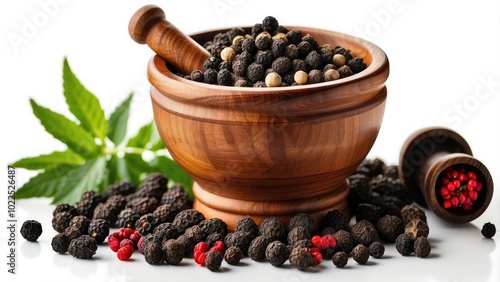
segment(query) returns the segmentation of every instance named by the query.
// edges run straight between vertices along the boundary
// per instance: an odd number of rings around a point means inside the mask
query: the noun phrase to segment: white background
[[[2,1],[0,5],[0,68],[1,159],[4,166],[21,158],[63,149],[63,145],[46,133],[31,111],[28,98],[33,98],[41,105],[69,115],[62,93],[62,61],[67,56],[71,67],[83,84],[99,98],[107,115],[131,92],[135,92],[130,120],[130,132],[135,132],[142,125],[152,119],[146,74],[146,64],[152,53],[147,46],[138,45],[130,39],[127,29],[129,19],[138,8],[146,4],[155,3],[164,9],[168,20],[187,33],[215,28],[250,25],[260,21],[267,15],[274,15],[282,24],[317,27],[358,35],[379,45],[387,54],[390,60],[391,72],[387,82],[388,96],[383,126],[369,157],[379,157],[391,165],[397,163],[402,144],[411,133],[421,128],[431,126],[444,126],[459,132],[469,143],[475,156],[488,167],[496,183],[500,183],[500,69],[500,21],[500,9],[498,1],[420,1],[388,0],[366,1],[274,1],[213,0],[183,1],[82,1],[30,0],[26,1]],[[406,265],[398,259],[392,259],[366,270],[343,272],[346,278],[355,278],[358,273],[404,274],[410,272],[418,260],[410,259]],[[35,260],[21,257],[21,275],[30,276],[30,263],[54,267],[49,242],[52,234],[48,222],[46,238],[42,245],[42,255]],[[488,211],[469,227],[480,226],[489,220],[500,226],[500,196],[497,190]],[[320,279],[327,277],[324,272],[303,274],[296,272],[292,275],[259,264],[262,271],[277,272],[283,281],[301,281],[307,278]],[[498,269],[466,269],[467,264],[456,258],[449,261],[458,264],[454,271],[477,271],[482,280],[499,281]],[[441,274],[437,268],[425,280],[432,281],[463,281],[457,273]],[[26,216],[36,215],[38,201],[20,201],[17,208]],[[440,244],[459,227],[449,226],[438,220],[435,227],[443,237],[435,239]],[[499,250],[489,253],[472,244],[478,240],[471,239],[470,248],[492,258],[488,264],[499,265]],[[102,271],[101,260],[96,260],[98,272],[87,274],[99,281],[108,279],[117,273]],[[34,173],[18,169],[18,184],[26,182]],[[6,252],[6,228],[0,228],[2,258]],[[450,242],[445,252],[464,247],[469,243],[457,241],[455,246]],[[252,268],[245,268],[237,279],[244,278],[253,273]],[[0,214],[4,215],[6,200],[1,200]],[[441,264],[446,264],[446,257],[434,257]],[[188,267],[183,269],[183,275],[193,275]],[[5,263],[1,263],[0,273],[6,273]],[[118,281],[129,281],[124,273]],[[472,256],[461,258],[465,261],[476,258]],[[369,276],[374,281],[381,276]],[[432,269],[434,263],[426,263]],[[142,269],[150,271],[146,264]]]

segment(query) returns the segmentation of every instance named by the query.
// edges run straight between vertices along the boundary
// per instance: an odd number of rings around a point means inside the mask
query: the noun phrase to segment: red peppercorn
[[[118,259],[123,260],[121,261],[125,261],[127,260],[132,256],[134,249],[133,247],[129,245],[125,245],[118,250],[117,255]]]
[[[117,252],[119,250],[120,246],[120,241],[115,237],[108,237],[108,244],[111,250],[115,252]]]
[[[313,259],[312,266],[316,266],[320,264],[322,260],[322,255],[319,249],[315,248],[310,248],[309,250],[308,248],[309,255],[310,253]]]
[[[123,238],[126,239],[127,239],[136,231],[131,228],[127,228],[129,227],[125,228],[121,228],[119,232],[121,233]]]
[[[194,257],[194,261],[198,264],[202,266],[205,266],[206,253],[201,251],[195,251],[193,257]]]
[[[216,251],[217,251],[223,254],[224,254],[225,248],[225,246],[223,242],[221,241],[217,241],[213,244],[215,245],[210,249]]]
[[[210,248],[210,246],[205,242],[200,242],[196,244],[194,248],[193,252],[202,251],[200,252],[206,253]]]
[[[123,248],[125,246],[129,246],[133,248],[134,246],[134,242],[132,240],[128,239],[125,239],[121,241],[120,244],[120,248]]]

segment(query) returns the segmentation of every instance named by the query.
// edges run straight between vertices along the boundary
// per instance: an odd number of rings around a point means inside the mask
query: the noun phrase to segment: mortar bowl
[[[236,87],[211,85],[187,80],[180,76],[157,54],[149,60],[147,74],[152,86],[150,91],[155,122],[160,135],[172,157],[195,181],[193,188],[195,199],[194,208],[200,211],[208,218],[218,217],[226,221],[230,230],[234,229],[237,220],[247,215],[251,216],[257,223],[269,216],[275,216],[286,224],[294,214],[307,213],[319,223],[328,211],[335,209],[345,212],[349,210],[347,199],[349,191],[347,178],[366,157],[375,141],[382,123],[387,93],[385,83],[389,74],[389,64],[387,56],[379,47],[365,40],[338,32],[305,27],[288,27],[314,36],[319,44],[329,43],[333,46],[338,45],[350,50],[353,55],[362,57],[367,65],[365,70],[352,76],[333,81],[307,85],[266,88]],[[191,37],[201,44],[212,39],[216,33],[228,31],[220,29],[195,34]]]

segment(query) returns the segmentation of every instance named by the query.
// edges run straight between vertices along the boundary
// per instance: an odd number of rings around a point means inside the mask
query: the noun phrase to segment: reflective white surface
[[[387,82],[388,96],[382,130],[368,157],[379,157],[390,164],[397,164],[402,144],[411,133],[423,127],[444,126],[455,130],[468,141],[475,155],[491,172],[495,183],[500,183],[500,43],[500,3],[495,0],[476,1],[386,0],[321,1],[211,0],[177,1],[116,0],[108,1],[29,0],[25,1],[1,1],[0,6],[0,74],[2,90],[0,105],[2,145],[0,151],[3,167],[21,158],[64,149],[63,145],[46,133],[31,112],[29,97],[58,112],[69,115],[62,93],[61,63],[66,55],[73,70],[85,86],[98,96],[107,115],[131,92],[135,91],[128,133],[133,133],[152,118],[146,73],[146,64],[152,53],[147,46],[140,46],[129,38],[127,28],[129,19],[138,8],[146,4],[155,3],[164,9],[169,20],[187,33],[222,27],[251,25],[272,14],[284,25],[299,25],[329,29],[361,36],[380,46],[389,56],[391,72]],[[432,253],[430,258],[402,257],[388,244],[385,257],[362,266],[350,260],[347,269],[337,269],[328,261],[306,273],[287,267],[278,268],[244,259],[242,265],[233,268],[224,263],[220,273],[211,273],[187,258],[180,266],[150,266],[136,253],[130,262],[120,262],[106,246],[100,247],[94,259],[85,261],[54,253],[49,245],[54,234],[50,222],[52,208],[47,200],[19,200],[17,210],[18,226],[26,219],[39,219],[44,227],[44,232],[38,243],[25,242],[18,233],[18,276],[7,275],[7,228],[0,228],[1,281],[168,281],[191,280],[216,281],[226,280],[253,281],[259,279],[265,281],[363,281],[500,281],[500,253],[494,241],[483,239],[479,230],[484,223],[490,221],[500,227],[500,194],[497,190],[487,211],[473,223],[462,225],[448,225],[428,212]],[[21,185],[36,173],[18,169],[17,181]],[[0,212],[3,227],[6,223],[6,194],[0,196]]]

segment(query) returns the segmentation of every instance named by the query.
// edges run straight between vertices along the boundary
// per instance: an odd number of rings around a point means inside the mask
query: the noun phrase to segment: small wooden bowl
[[[477,159],[472,156],[472,150],[464,138],[457,133],[449,129],[438,127],[431,127],[422,129],[414,133],[407,139],[401,151],[399,169],[399,175],[406,185],[408,191],[416,202],[421,205],[430,209],[443,220],[453,223],[467,223],[479,217],[487,208],[492,198],[494,187],[492,177],[485,165]],[[451,208],[447,209],[443,207],[443,201],[440,191],[442,184],[439,179],[441,174],[449,168],[457,165],[466,167],[475,172],[479,181],[483,183],[483,187],[479,194],[477,201],[473,203],[473,208],[467,211],[457,208]]]
[[[207,218],[217,217],[226,221],[229,228],[233,229],[238,219],[249,214],[257,223],[269,216],[275,216],[285,224],[297,213],[307,213],[319,222],[327,211],[334,209],[348,212],[347,198],[349,191],[347,178],[368,154],[378,134],[382,122],[387,94],[385,82],[389,74],[389,64],[386,54],[377,46],[359,38],[331,31],[302,27],[287,27],[301,30],[303,34],[312,34],[320,44],[328,43],[350,49],[353,55],[362,57],[368,66],[366,70],[347,78],[318,84],[275,88],[247,88],[210,85],[187,80],[174,74],[174,70],[159,56],[153,56],[148,65],[148,77],[152,85],[151,92],[155,121],[160,134],[172,157],[196,182],[193,188],[196,198],[194,207],[204,213]],[[192,35],[193,40],[202,43],[212,39],[215,34],[227,30],[215,30]]]

